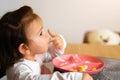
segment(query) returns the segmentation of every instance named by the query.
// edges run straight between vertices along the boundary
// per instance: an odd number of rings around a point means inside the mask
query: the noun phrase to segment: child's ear
[[[28,46],[23,43],[20,44],[18,49],[21,54],[25,55],[30,54],[30,50],[29,50]]]

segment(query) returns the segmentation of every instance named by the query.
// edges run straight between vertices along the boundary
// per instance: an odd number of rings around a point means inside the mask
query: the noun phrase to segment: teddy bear
[[[120,45],[120,35],[117,33],[113,31],[109,30],[93,30],[95,31],[90,31],[85,34],[84,42],[87,43],[100,44],[114,45]]]

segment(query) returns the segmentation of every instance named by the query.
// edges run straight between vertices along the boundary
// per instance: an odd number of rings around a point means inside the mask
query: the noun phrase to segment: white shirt
[[[37,61],[33,61],[27,60],[23,58],[21,59],[6,71],[7,77],[8,80],[83,80],[81,79],[82,77],[82,73],[72,72],[67,73],[63,73],[63,74],[59,72],[55,72],[52,74],[41,74],[41,70],[40,66],[42,65],[44,61],[46,62],[51,60],[55,57],[63,54],[64,52],[64,50],[57,50],[55,49],[51,46],[48,51],[47,53],[42,54],[38,55],[35,57]],[[64,44],[65,45],[66,45],[65,41]]]

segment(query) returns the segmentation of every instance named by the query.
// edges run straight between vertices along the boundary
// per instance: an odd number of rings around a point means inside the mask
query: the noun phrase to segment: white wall
[[[13,10],[18,8],[24,5],[30,5],[38,15],[40,15],[43,20],[45,29],[50,28],[56,33],[58,33],[62,34],[65,38],[67,42],[77,43],[81,43],[83,39],[84,33],[89,30],[107,29],[113,30],[116,31],[120,31],[120,0],[0,0],[0,16],[2,16],[5,12],[9,10]]]

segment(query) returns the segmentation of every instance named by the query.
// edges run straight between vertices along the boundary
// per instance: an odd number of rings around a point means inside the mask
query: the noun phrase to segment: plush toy
[[[120,43],[120,38],[119,34],[116,33],[112,31],[108,30],[95,30],[97,31],[92,31],[87,33],[85,40],[87,43],[101,44],[114,45],[119,45]]]

